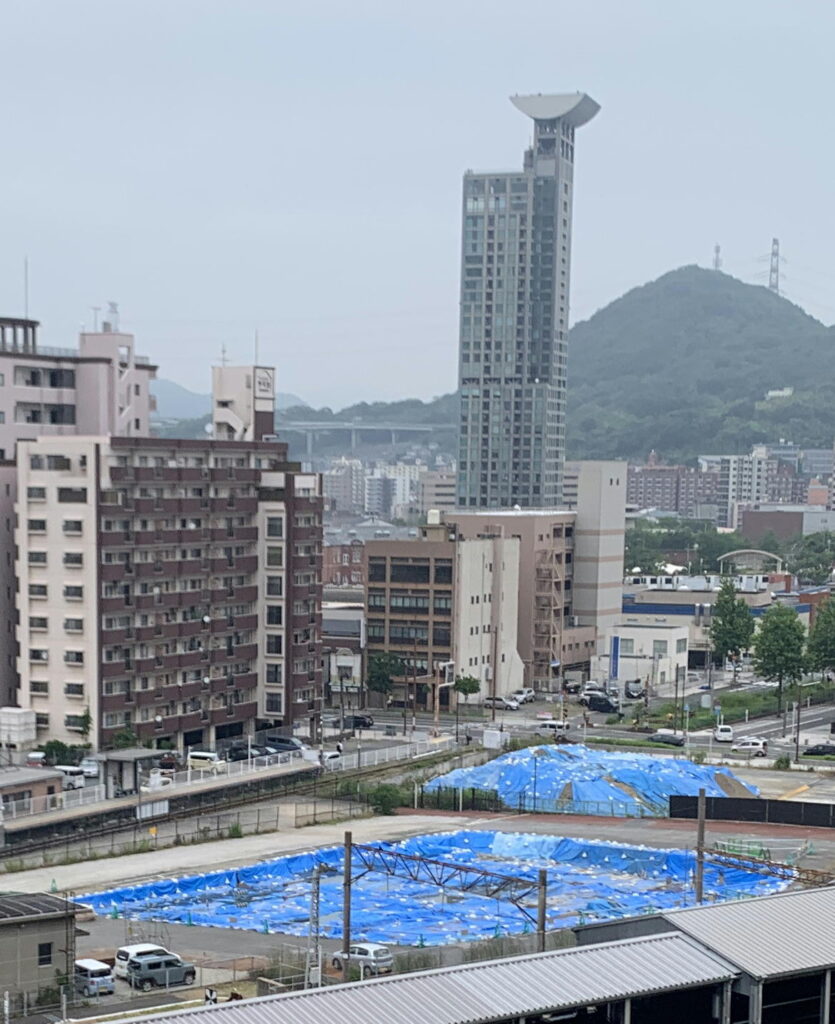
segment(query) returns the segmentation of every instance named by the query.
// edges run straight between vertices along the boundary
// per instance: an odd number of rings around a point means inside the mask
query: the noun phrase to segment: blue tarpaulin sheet
[[[416,836],[396,844],[380,843],[379,848],[535,880],[541,867],[546,869],[548,882],[547,923],[548,930],[693,904],[694,852],[534,834],[470,830]],[[331,847],[233,869],[157,881],[86,895],[78,898],[102,915],[300,935],[307,935],[312,874],[317,863],[322,865],[320,907],[321,935],[330,938],[341,938],[343,848]],[[530,932],[536,912],[536,891],[525,898],[526,913],[511,901],[456,889],[375,870],[361,875],[365,866],[357,858],[352,896],[353,939],[401,945],[438,945]],[[748,870],[708,863],[705,870],[705,893],[710,901],[774,893],[788,883]]]
[[[696,795],[704,787],[707,797],[726,797],[730,786],[738,787],[736,792],[756,796],[759,791],[739,780],[726,768],[697,764],[685,759],[592,749],[581,744],[563,745],[538,745],[504,754],[480,766],[453,770],[426,783],[423,790],[466,789],[494,792],[507,807],[622,816],[666,815],[669,795]]]

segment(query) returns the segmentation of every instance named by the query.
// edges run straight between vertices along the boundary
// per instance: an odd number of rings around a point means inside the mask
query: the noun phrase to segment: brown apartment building
[[[321,704],[321,594],[322,510],[319,478],[287,460],[286,446],[273,440],[200,441],[117,437],[66,437],[21,442],[18,447],[17,561],[20,705],[36,711],[39,736],[74,741],[84,732],[95,748],[110,746],[119,732],[131,732],[142,742],[211,747],[216,741],[244,735],[261,726],[290,728],[303,720],[315,735]]]

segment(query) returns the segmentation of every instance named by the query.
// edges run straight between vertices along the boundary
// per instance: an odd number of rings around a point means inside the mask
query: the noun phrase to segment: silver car
[[[393,967],[393,957],[388,947],[374,943],[359,943],[350,945],[348,955],[343,951],[334,953],[332,960],[332,966],[336,969],[341,971],[346,962],[350,966],[358,967],[363,978],[375,975],[392,973]]]

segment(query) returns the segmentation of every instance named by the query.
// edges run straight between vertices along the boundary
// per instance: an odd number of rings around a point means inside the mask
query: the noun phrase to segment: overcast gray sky
[[[460,179],[464,170],[520,167],[529,123],[506,99],[515,92],[588,91],[602,106],[601,114],[578,134],[572,308],[575,323],[629,288],[684,263],[710,264],[714,242],[720,242],[728,271],[752,282],[775,235],[787,257],[785,292],[826,323],[835,321],[835,208],[833,204],[832,63],[835,5],[816,0],[703,0],[686,4],[669,0],[477,0],[349,0],[1,0],[0,114],[4,137],[0,177],[0,314],[22,312],[22,256],[30,258],[30,314],[42,320],[42,343],[73,346],[79,325],[92,322],[91,307],[115,298],[141,349],[160,363],[160,375],[204,391],[224,343],[232,359],[251,360],[254,331],[260,330],[261,360],[278,366],[278,386],[317,404],[440,394],[454,388],[457,344]]]

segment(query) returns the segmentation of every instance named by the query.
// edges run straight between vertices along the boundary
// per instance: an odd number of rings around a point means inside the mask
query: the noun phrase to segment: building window
[[[267,596],[275,597],[279,597],[283,596],[283,578],[278,576],[267,576],[266,581],[266,592]]]
[[[687,649],[687,638],[680,638],[676,640],[676,653],[679,654],[686,653]]]
[[[622,638],[620,640],[620,653],[624,655],[634,655],[634,638]]]
[[[65,716],[65,728],[72,731],[83,732],[89,725],[86,715],[75,715],[69,714]]]
[[[265,713],[272,714],[278,715],[283,714],[283,695],[280,693],[267,693],[265,697]]]
[[[48,729],[50,726],[50,717],[48,713],[36,713],[36,728],[41,729]]]
[[[267,517],[266,524],[266,536],[270,538],[279,539],[283,539],[283,519],[280,517]]]
[[[49,659],[48,650],[44,649],[30,649],[29,654],[29,658],[31,662],[46,663]]]
[[[44,631],[48,629],[48,617],[31,617],[29,622],[31,630],[42,630]]]
[[[83,600],[83,586],[68,586],[63,587],[63,595],[66,600]]]
[[[282,606],[274,605],[268,605],[267,609],[266,624],[272,626],[281,626],[283,619],[283,611]]]
[[[29,686],[31,694],[42,695],[48,695],[49,689],[49,685],[48,681],[42,680],[31,680]]]
[[[44,551],[29,551],[28,556],[28,565],[47,565],[47,553]]]
[[[266,653],[269,655],[281,655],[283,652],[283,637],[280,635],[267,635],[266,640]]]
[[[274,568],[279,568],[283,567],[283,548],[279,546],[267,546],[267,566]]]
[[[64,686],[64,694],[69,697],[84,698],[84,684],[80,683],[66,683]]]
[[[53,955],[53,943],[48,942],[38,944],[38,966],[40,967],[52,965]]]
[[[39,599],[46,599],[48,596],[48,589],[46,584],[31,584],[30,582],[28,592],[30,598]]]
[[[271,684],[273,685],[282,683],[282,664],[277,663],[266,664],[266,671],[265,680],[267,684]]]
[[[68,650],[64,654],[64,663],[72,665],[83,665],[84,661],[84,654],[82,651]]]
[[[64,631],[72,633],[78,633],[83,632],[83,619],[79,618],[64,618]]]
[[[653,657],[666,657],[668,653],[668,642],[665,640],[653,640]]]
[[[58,487],[58,499],[59,503],[87,503],[87,488],[66,488]]]
[[[29,501],[46,501],[46,488],[44,487],[33,486],[27,488],[27,497]]]
[[[83,567],[83,554],[79,552],[65,552],[63,556],[63,563],[65,566],[76,567]]]
[[[47,522],[43,519],[28,519],[28,533],[45,533],[47,528]]]
[[[64,520],[63,525],[63,533],[70,535],[81,535],[83,526],[82,521],[78,520]]]

